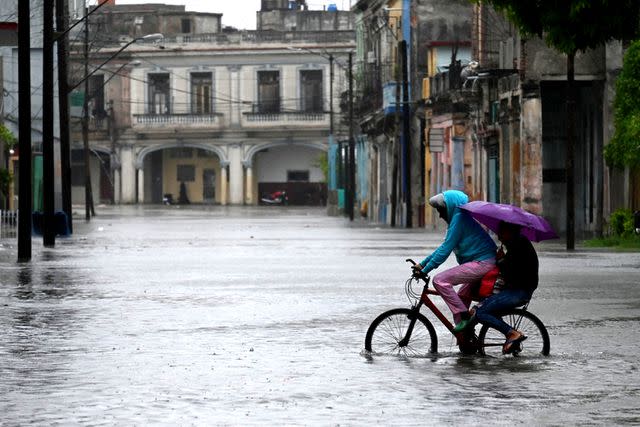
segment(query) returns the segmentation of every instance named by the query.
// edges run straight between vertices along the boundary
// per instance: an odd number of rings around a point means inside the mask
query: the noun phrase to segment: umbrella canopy
[[[551,226],[544,218],[528,212],[516,206],[482,201],[473,201],[458,207],[470,213],[473,218],[493,231],[497,233],[499,224],[502,221],[522,226],[521,233],[530,240],[537,242],[550,239],[558,238],[558,236]]]

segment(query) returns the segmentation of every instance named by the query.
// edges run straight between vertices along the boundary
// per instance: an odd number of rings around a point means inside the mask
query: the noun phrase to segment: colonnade
[[[231,143],[224,145],[212,145],[200,143],[191,143],[141,146],[133,144],[121,144],[119,148],[119,160],[120,168],[116,169],[114,178],[115,188],[115,202],[126,204],[143,203],[145,199],[145,190],[150,188],[145,183],[144,161],[147,155],[155,151],[179,147],[187,147],[206,150],[215,153],[219,160],[219,193],[216,199],[222,204],[240,205],[245,204],[249,205],[255,204],[258,199],[255,193],[256,185],[256,176],[253,163],[254,158],[257,153],[267,148],[276,147],[291,144],[272,141],[258,144],[236,143]],[[301,142],[294,145],[310,147],[321,150],[327,150],[322,142]]]
[[[253,170],[252,159],[243,160],[242,151],[240,145],[230,145],[222,156],[218,153],[220,164],[220,194],[219,198],[222,205],[231,204],[255,204],[254,189],[255,184]],[[120,170],[116,170],[114,178],[115,196],[115,202],[127,204],[142,203],[145,199],[145,186],[144,157],[136,154],[133,146],[122,145],[120,152]]]

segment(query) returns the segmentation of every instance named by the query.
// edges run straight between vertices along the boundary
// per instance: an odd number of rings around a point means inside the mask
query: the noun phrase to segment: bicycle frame
[[[399,343],[399,345],[408,345],[417,318],[417,314],[423,305],[427,307],[456,338],[458,346],[459,345],[465,342],[464,335],[462,332],[456,333],[453,332],[454,326],[438,308],[435,304],[429,297],[429,295],[440,296],[439,292],[437,290],[428,288],[428,280],[425,285],[420,298],[416,305],[412,307],[411,321],[408,328],[405,336]]]

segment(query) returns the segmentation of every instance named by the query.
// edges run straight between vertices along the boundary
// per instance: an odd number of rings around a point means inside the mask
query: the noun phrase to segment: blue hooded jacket
[[[430,255],[425,258],[421,263],[424,267],[421,271],[426,274],[441,265],[448,258],[452,251],[455,253],[458,263],[461,264],[473,261],[482,261],[495,258],[497,248],[494,242],[484,229],[465,211],[457,207],[468,203],[468,196],[463,192],[456,190],[448,190],[443,193],[449,220],[449,224],[444,242]]]

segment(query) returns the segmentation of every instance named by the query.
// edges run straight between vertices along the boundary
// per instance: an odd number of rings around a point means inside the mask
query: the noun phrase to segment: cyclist
[[[503,333],[506,338],[503,348],[503,353],[507,354],[513,352],[526,337],[523,333],[511,327],[494,314],[503,310],[520,306],[529,301],[538,284],[538,277],[539,261],[535,250],[529,240],[520,233],[521,226],[502,221],[498,226],[498,237],[507,250],[506,255],[501,247],[497,252],[497,265],[500,271],[500,279],[502,283],[499,290],[494,287],[494,294],[485,299],[475,310],[475,317],[478,322],[488,325]]]
[[[454,251],[459,265],[435,275],[433,279],[434,286],[446,303],[453,314],[455,325],[454,332],[461,332],[470,324],[470,317],[468,309],[471,302],[472,287],[488,272],[495,267],[496,246],[492,239],[482,227],[473,219],[469,213],[457,207],[469,202],[467,194],[457,190],[449,190],[429,198],[429,204],[437,210],[440,217],[449,225],[444,242],[430,255],[414,267],[426,274],[440,266]],[[452,287],[459,284],[463,285],[457,293]]]

